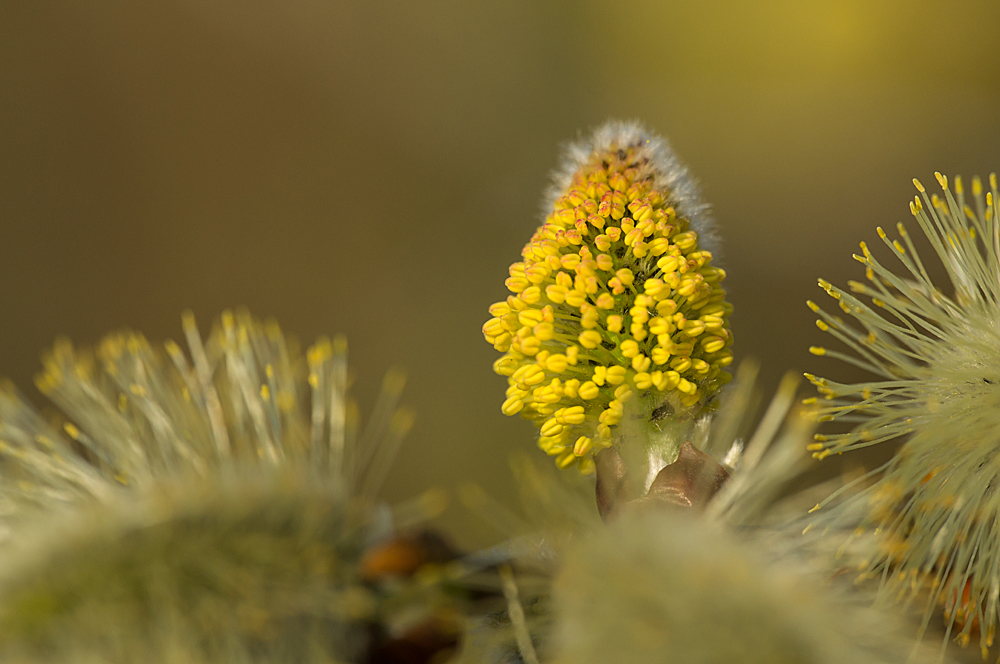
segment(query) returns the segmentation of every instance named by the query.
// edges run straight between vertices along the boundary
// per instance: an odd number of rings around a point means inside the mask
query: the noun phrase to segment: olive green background
[[[825,297],[814,284],[818,275],[840,283],[861,273],[850,257],[860,239],[877,242],[874,227],[908,219],[913,175],[931,185],[934,171],[970,174],[1000,169],[1000,54],[999,3],[918,1],[764,2],[388,2],[175,0],[155,2],[34,0],[0,5],[0,370],[40,403],[31,383],[40,352],[59,334],[87,345],[114,328],[134,327],[153,339],[180,338],[180,311],[191,307],[205,330],[223,308],[244,305],[307,343],[320,334],[347,333],[361,401],[369,404],[385,369],[398,364],[410,372],[406,400],[418,410],[418,424],[391,475],[385,496],[397,501],[428,486],[471,479],[505,501],[511,496],[508,454],[533,447],[531,425],[500,415],[505,381],[489,370],[496,353],[480,336],[488,304],[505,296],[505,271],[540,220],[538,204],[563,142],[609,118],[636,118],[668,137],[703,185],[723,238],[738,357],[761,357],[768,391],[787,368],[853,376],[805,349],[824,340],[803,300]]]

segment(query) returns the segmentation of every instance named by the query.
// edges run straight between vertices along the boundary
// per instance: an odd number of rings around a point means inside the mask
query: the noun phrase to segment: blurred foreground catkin
[[[60,342],[48,357],[37,384],[62,410],[51,420],[40,417],[8,384],[0,394],[0,495],[5,538],[0,548],[0,657],[3,661],[184,662],[384,662],[395,642],[419,652],[418,635],[435,640],[430,653],[454,643],[461,623],[454,617],[455,596],[438,584],[414,578],[425,556],[415,547],[387,562],[384,540],[392,531],[393,516],[412,521],[434,510],[440,499],[430,496],[392,511],[373,502],[387,467],[413,416],[397,407],[403,377],[390,373],[364,430],[349,398],[345,342],[321,340],[304,354],[273,325],[226,312],[204,343],[190,317],[184,319],[190,357],[169,341],[161,350],[132,332],[108,337],[94,354]]]
[[[930,661],[921,657],[908,661],[911,642],[901,633],[893,618],[859,606],[857,601],[821,584],[821,578],[785,561],[765,562],[761,551],[679,511],[646,512],[627,515],[606,530],[580,542],[568,553],[554,590],[556,664],[695,662],[717,664],[736,662],[768,664],[825,664]]]

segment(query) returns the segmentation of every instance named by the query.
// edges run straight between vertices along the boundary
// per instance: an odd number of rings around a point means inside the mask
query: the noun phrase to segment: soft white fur
[[[699,247],[711,251],[717,264],[719,243],[709,206],[701,200],[697,184],[665,139],[648,131],[637,121],[616,121],[612,120],[597,128],[589,137],[583,138],[566,146],[562,163],[553,175],[553,184],[548,191],[544,201],[546,211],[550,210],[556,199],[565,193],[572,181],[573,174],[585,164],[592,153],[626,145],[643,146],[645,154],[649,159],[649,168],[655,179],[656,187],[664,189],[670,193],[668,201],[677,211],[679,215],[690,220],[691,226],[699,235]]]

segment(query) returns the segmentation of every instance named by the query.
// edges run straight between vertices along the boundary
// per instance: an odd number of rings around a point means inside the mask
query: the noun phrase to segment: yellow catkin
[[[545,444],[561,467],[577,466],[585,472],[593,470],[592,453],[601,447],[594,441],[611,439],[628,401],[670,403],[693,416],[708,406],[729,377],[732,337],[728,320],[732,308],[721,285],[726,273],[712,265],[712,257],[683,207],[685,193],[668,187],[662,142],[630,127],[600,130],[588,147],[590,156],[577,159],[543,222],[522,251],[522,260],[512,264],[506,284],[511,296],[489,307],[492,317],[482,328],[487,342],[506,355],[493,366],[513,387],[501,409],[506,415],[518,414],[538,425],[544,438],[559,437],[560,445]]]

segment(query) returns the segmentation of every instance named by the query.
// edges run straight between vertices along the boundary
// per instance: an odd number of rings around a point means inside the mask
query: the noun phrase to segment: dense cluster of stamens
[[[931,589],[929,602],[943,602],[950,629],[957,626],[959,642],[969,642],[973,629],[979,629],[984,652],[991,644],[1000,613],[1000,449],[1000,222],[997,209],[997,179],[992,175],[986,196],[979,178],[972,180],[972,199],[967,202],[962,180],[955,178],[953,191],[944,175],[936,174],[944,196],[931,195],[914,179],[919,194],[909,207],[955,287],[953,296],[943,293],[932,281],[902,223],[897,226],[901,240],[891,240],[880,227],[877,232],[908,273],[904,279],[883,266],[864,243],[855,258],[865,266],[868,283],[850,282],[850,293],[820,279],[820,285],[860,327],[808,305],[821,316],[816,324],[851,349],[853,355],[813,346],[812,354],[831,356],[867,370],[880,378],[871,382],[844,384],[806,374],[819,391],[820,421],[853,422],[855,428],[844,433],[818,434],[811,448],[817,458],[908,436],[899,453],[880,470],[883,476],[848,507],[859,507],[865,515],[858,533],[872,531],[878,544],[877,552],[862,564],[864,573],[882,575],[886,587],[913,598],[919,590]]]
[[[666,404],[675,413],[698,415],[731,376],[723,369],[730,364],[732,337],[727,320],[732,308],[721,285],[725,272],[711,265],[712,254],[699,245],[699,238],[662,169],[658,152],[666,149],[662,142],[630,128],[603,142],[598,138],[556,199],[547,218],[522,251],[523,260],[511,265],[506,285],[513,295],[489,307],[493,317],[482,327],[486,340],[505,355],[494,364],[494,370],[510,379],[503,414],[526,417],[540,427],[539,445],[564,469],[577,464],[584,473],[593,470],[592,453],[611,444],[627,402],[638,397],[653,401],[649,411]]]

